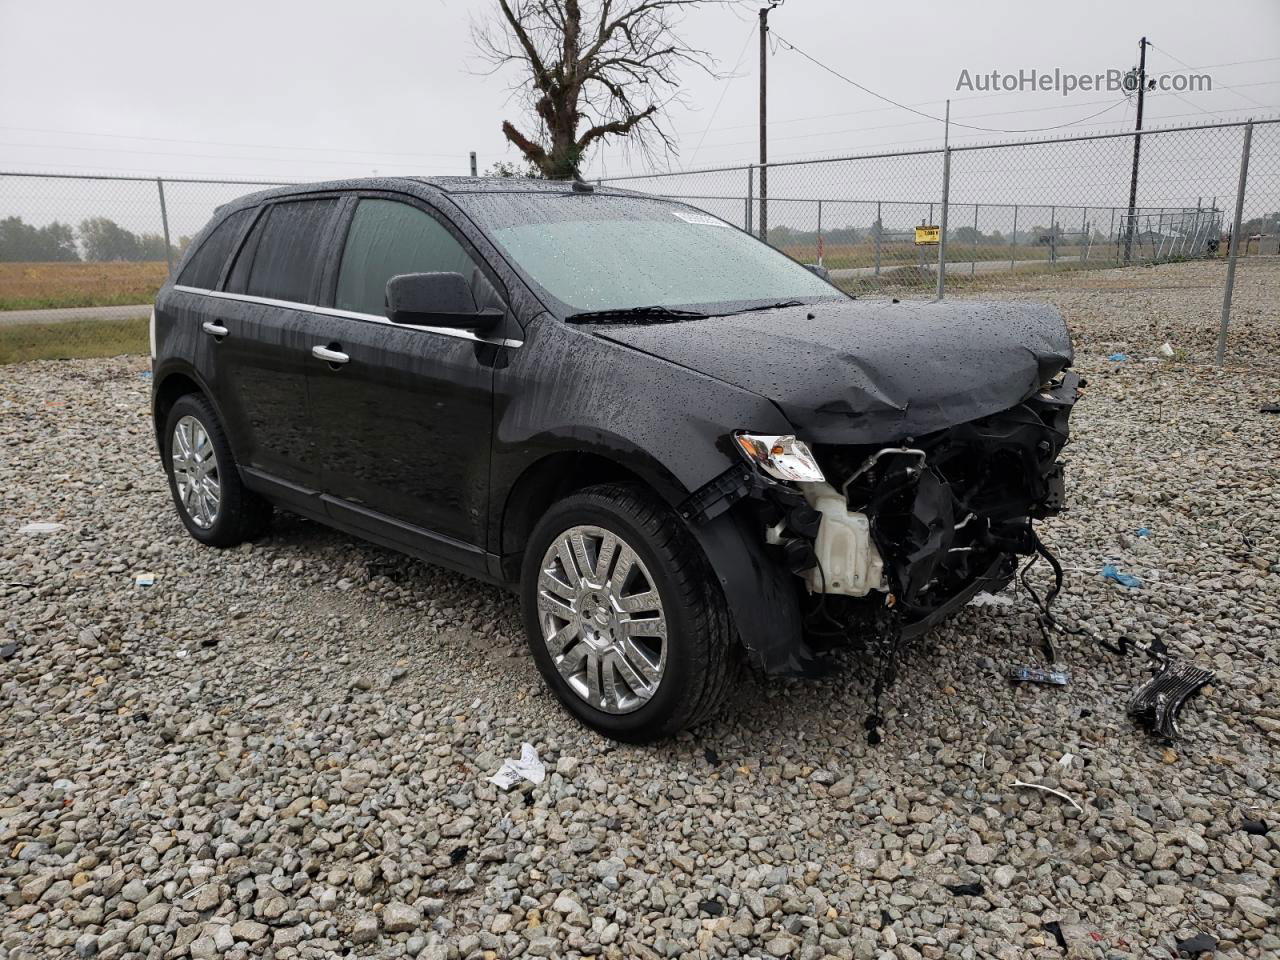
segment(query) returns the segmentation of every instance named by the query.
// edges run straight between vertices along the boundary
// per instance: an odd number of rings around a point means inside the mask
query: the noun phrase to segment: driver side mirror
[[[465,328],[481,328],[491,326],[501,318],[502,311],[492,308],[481,309],[477,307],[471,288],[462,274],[455,272],[431,272],[396,275],[388,280],[386,288],[386,315],[393,323]]]

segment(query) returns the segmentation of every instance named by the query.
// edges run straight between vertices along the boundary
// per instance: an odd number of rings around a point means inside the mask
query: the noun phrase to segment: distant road
[[[947,275],[959,275],[968,274],[972,271],[976,273],[1010,272],[1010,260],[980,260],[978,261],[947,261]],[[830,269],[830,275],[833,280],[852,279],[874,275],[876,269],[872,266],[864,267]],[[917,266],[917,261],[906,262],[895,260],[883,262],[881,268],[882,274],[896,268]],[[1051,262],[1045,258],[1015,261],[1017,267],[1036,265],[1043,267],[1052,267]],[[1079,256],[1059,256],[1054,263],[1074,262],[1079,260]],[[936,254],[933,259],[925,262],[925,267],[936,272]]]
[[[119,320],[149,317],[152,304],[67,308],[9,311],[0,311],[0,326],[42,323],[57,323],[78,320],[100,319],[105,320]]]

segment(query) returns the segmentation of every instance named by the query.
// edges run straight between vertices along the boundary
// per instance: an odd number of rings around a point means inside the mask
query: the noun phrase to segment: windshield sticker
[[[731,225],[725,222],[710,216],[696,213],[677,210],[671,210],[672,214],[679,219],[692,224],[720,227],[731,227]]]

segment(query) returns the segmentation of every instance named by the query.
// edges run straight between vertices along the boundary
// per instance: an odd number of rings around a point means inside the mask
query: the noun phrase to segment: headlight
[[[734,440],[744,455],[775,479],[802,482],[822,482],[825,478],[812,453],[806,444],[791,435],[769,436],[740,432],[734,434]]]

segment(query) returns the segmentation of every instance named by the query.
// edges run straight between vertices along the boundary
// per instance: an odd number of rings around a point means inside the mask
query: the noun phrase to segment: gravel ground
[[[1059,614],[1109,636],[1163,637],[1177,654],[1217,670],[1219,680],[1184,712],[1184,739],[1167,748],[1131,725],[1123,709],[1145,670],[1070,636],[1057,643],[1070,686],[1012,686],[1001,677],[1008,666],[1041,662],[1028,604],[973,607],[907,653],[879,747],[865,743],[866,689],[854,673],[819,685],[746,678],[721,721],[654,748],[618,747],[572,724],[549,697],[524,649],[513,597],[286,516],[265,541],[223,552],[198,547],[178,525],[152,445],[143,359],[43,362],[0,369],[0,960],[42,957],[650,957],[1171,957],[1175,941],[1206,932],[1224,957],[1278,956],[1280,678],[1275,641],[1280,630],[1280,419],[1258,409],[1280,401],[1280,265],[1242,268],[1230,370],[1210,369],[1220,267],[1200,264],[1059,278],[1047,295],[1068,313],[1090,389],[1077,410],[1070,457],[1071,511],[1042,532],[1070,570]],[[529,740],[547,764],[547,779],[502,793],[485,779]],[[1100,579],[1106,561],[1143,578],[1134,591]],[[66,524],[53,534],[19,533],[30,520]],[[1060,789],[1080,805],[1017,785],[1015,779]],[[1177,356],[1145,362],[1167,338]],[[1265,819],[1270,833],[1247,833],[1244,819]],[[1134,359],[1115,365],[1102,358],[1120,349]]]

